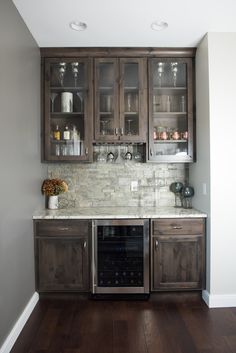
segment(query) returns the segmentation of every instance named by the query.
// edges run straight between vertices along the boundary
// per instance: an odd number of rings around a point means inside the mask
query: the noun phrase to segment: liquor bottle
[[[59,127],[60,126],[56,125],[56,128],[53,132],[53,138],[58,141],[61,139],[61,133],[59,129]]]
[[[70,132],[68,126],[66,125],[64,130],[63,133],[63,139],[66,140],[70,140]]]

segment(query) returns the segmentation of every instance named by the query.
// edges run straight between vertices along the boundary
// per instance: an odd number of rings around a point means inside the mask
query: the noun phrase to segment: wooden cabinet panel
[[[43,220],[41,221],[35,221],[36,235],[37,236],[48,236],[53,237],[66,236],[85,237],[88,235],[89,229],[89,221],[87,220],[73,220],[73,222],[68,220]]]
[[[154,270],[153,275],[153,289],[201,289],[203,281],[203,236],[188,237],[186,236],[167,236],[163,237],[153,237],[153,266]]]
[[[178,235],[176,234],[185,235],[196,235],[203,234],[204,230],[204,220],[202,219],[180,219],[174,218],[172,219],[161,219],[152,221],[153,234],[156,235],[171,234]]]
[[[41,291],[69,291],[73,290],[86,291],[88,290],[88,281],[89,277],[88,270],[88,258],[87,241],[85,238],[77,239],[52,239],[45,238],[41,239],[37,239],[38,257],[38,289]]]
[[[205,223],[204,219],[162,219],[158,220],[152,220],[152,241],[151,245],[152,257],[151,263],[152,269],[152,290],[171,290],[194,289],[202,289],[205,285]]]
[[[90,267],[89,264],[89,251],[91,232],[91,222],[87,220],[35,220],[35,261],[36,287],[39,292],[74,291],[81,291],[85,292],[89,290]]]

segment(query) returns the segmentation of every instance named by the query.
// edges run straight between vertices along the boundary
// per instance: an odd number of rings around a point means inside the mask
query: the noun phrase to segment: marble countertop
[[[93,208],[75,208],[67,209],[49,210],[47,209],[35,211],[33,215],[33,219],[132,219],[157,218],[198,218],[207,217],[207,214],[197,210],[193,208],[191,209],[187,209],[171,207],[99,207]]]

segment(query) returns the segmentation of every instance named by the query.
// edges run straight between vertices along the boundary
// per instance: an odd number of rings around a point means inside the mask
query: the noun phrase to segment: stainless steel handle
[[[83,245],[84,249],[87,247],[87,242],[85,240]]]
[[[87,147],[85,149],[85,155],[88,155],[88,151],[89,151]]]
[[[71,228],[67,227],[60,227],[59,230],[62,231],[67,231]]]
[[[152,150],[150,147],[150,156],[152,156],[153,155]]]
[[[124,128],[120,128],[120,133],[122,137],[124,134]]]
[[[155,240],[155,250],[159,249],[158,248],[158,244],[159,246],[158,240]]]
[[[115,134],[117,137],[119,133],[119,129],[117,128],[115,128]]]
[[[173,226],[172,228],[177,230],[182,229],[182,226]]]

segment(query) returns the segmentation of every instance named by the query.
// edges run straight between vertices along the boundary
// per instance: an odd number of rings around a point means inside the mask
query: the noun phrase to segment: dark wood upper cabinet
[[[147,142],[147,93],[146,58],[95,58],[95,142],[112,142],[116,141],[125,142]]]
[[[194,162],[194,152],[193,148],[194,136],[193,94],[193,79],[192,58],[173,58],[155,58],[149,59],[149,64],[148,68],[149,74],[149,143],[148,159],[151,161],[162,162]]]
[[[195,162],[195,115],[194,82],[194,64],[195,48],[41,48],[42,64],[42,110],[43,114],[42,147],[43,161],[60,161],[93,162],[93,144],[114,143],[141,144],[146,152],[146,161],[165,163],[186,162]]]
[[[49,161],[92,161],[92,138],[91,133],[93,126],[92,121],[93,108],[92,89],[92,63],[91,59],[83,58],[46,58],[44,63],[43,80],[44,84],[43,88],[44,118],[43,124],[44,160]]]

